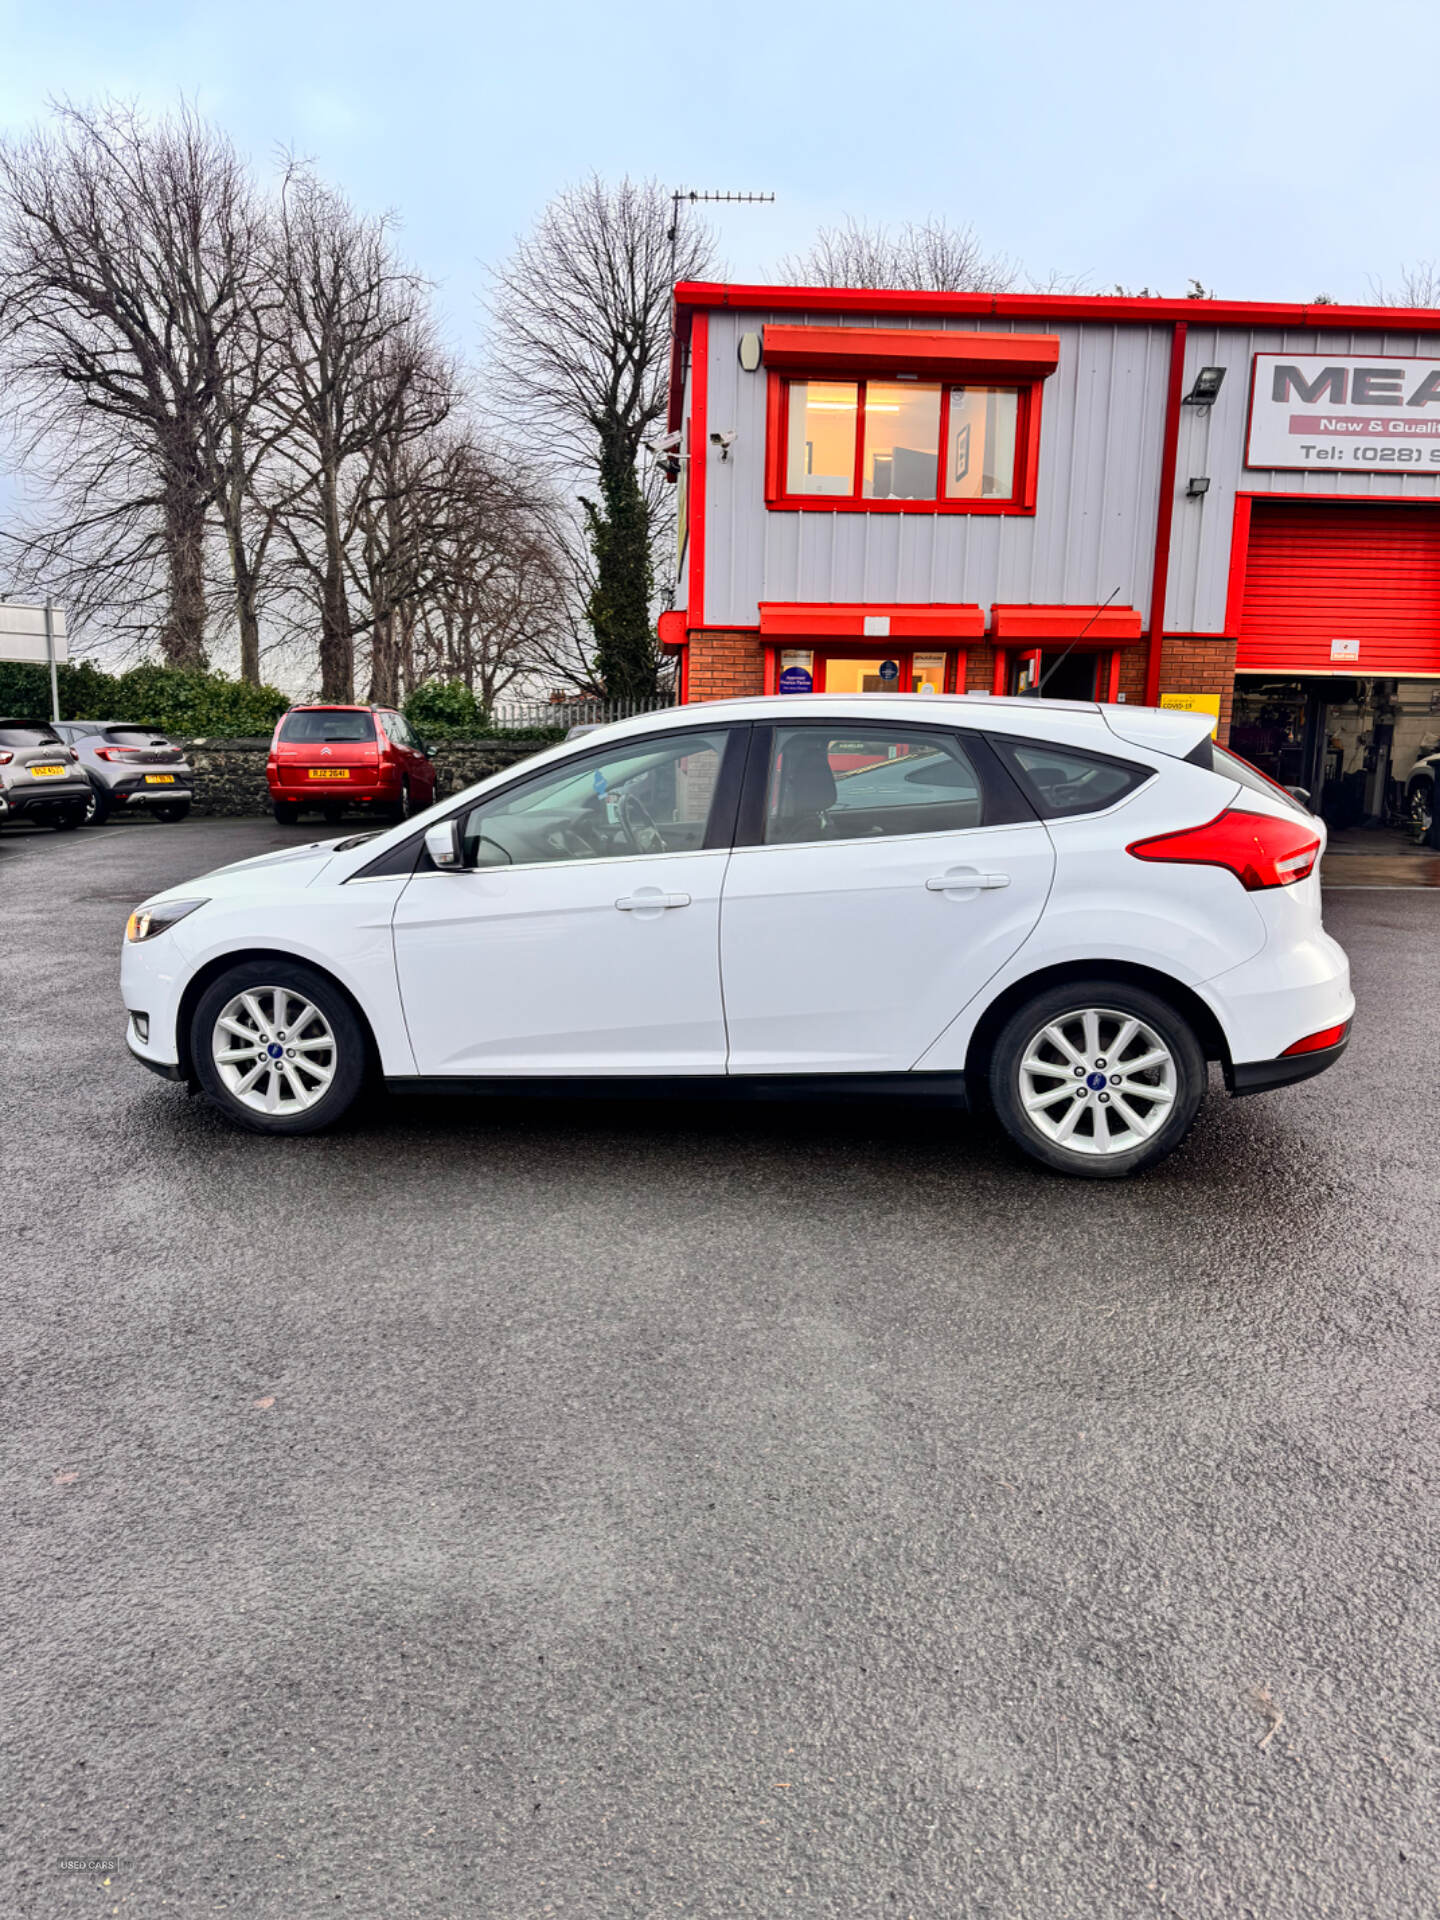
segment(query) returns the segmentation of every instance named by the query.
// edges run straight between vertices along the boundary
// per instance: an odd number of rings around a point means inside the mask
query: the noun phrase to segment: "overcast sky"
[[[1433,109],[1440,20],[1438,0],[1211,0],[1203,9],[1124,0],[909,0],[903,5],[739,0],[701,6],[543,0],[224,0],[0,0],[0,127],[18,132],[44,114],[47,97],[119,94],[162,109],[184,94],[225,126],[262,166],[283,145],[307,155],[366,208],[398,211],[408,252],[438,282],[457,346],[478,344],[484,261],[498,259],[554,191],[585,173],[653,175],[676,187],[774,190],[778,204],[731,213],[716,223],[734,277],[762,278],[779,256],[846,212],[884,221],[935,214],[974,224],[987,249],[1016,256],[1034,275],[1084,275],[1099,292],[1118,283],[1180,293],[1192,273],[1226,297],[1368,299],[1371,281],[1440,250]]]

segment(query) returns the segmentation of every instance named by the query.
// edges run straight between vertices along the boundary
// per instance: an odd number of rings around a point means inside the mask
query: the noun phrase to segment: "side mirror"
[[[464,870],[464,853],[463,824],[461,818],[453,817],[427,828],[424,837],[424,844],[433,864],[438,871],[453,872]]]

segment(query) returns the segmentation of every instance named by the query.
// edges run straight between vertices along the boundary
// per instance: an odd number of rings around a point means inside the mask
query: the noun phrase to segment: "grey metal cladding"
[[[1207,365],[1225,366],[1228,374],[1212,409],[1181,408],[1165,624],[1168,631],[1218,635],[1224,632],[1235,501],[1238,492],[1313,497],[1440,499],[1440,473],[1397,474],[1392,470],[1369,473],[1336,469],[1304,472],[1251,469],[1244,466],[1252,370],[1256,353],[1421,358],[1437,358],[1436,336],[1407,333],[1191,327],[1186,338],[1185,391],[1189,391],[1197,369]],[[1195,476],[1206,476],[1211,484],[1202,499],[1187,497],[1188,480]]]
[[[763,504],[767,374],[742,372],[736,357],[739,335],[763,326],[768,316],[714,309],[710,314],[706,503],[705,625],[754,627],[760,601],[809,601],[1096,604],[1109,598],[1148,614],[1172,329],[1168,324],[1012,322],[991,316],[942,322],[925,315],[910,324],[927,329],[1055,333],[1061,341],[1058,370],[1044,383],[1036,512],[1025,514],[884,514],[771,511]],[[790,323],[855,326],[904,324],[895,317],[784,314],[772,317]],[[726,461],[708,441],[708,432],[733,430],[737,437]]]

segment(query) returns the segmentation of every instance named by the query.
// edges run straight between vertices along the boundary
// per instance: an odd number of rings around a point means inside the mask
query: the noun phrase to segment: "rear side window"
[[[283,721],[279,737],[286,744],[352,743],[373,742],[376,736],[372,716],[367,712],[339,709],[334,710],[318,709],[293,711]]]
[[[1245,760],[1216,745],[1212,748],[1211,770],[1238,783],[1244,788],[1281,801],[1303,816],[1310,817],[1310,810],[1286,789],[1269,778]]]
[[[847,723],[832,729],[813,724],[775,729],[765,811],[764,841],[771,844],[959,831],[984,825],[984,791],[977,770],[957,737],[931,731]]]
[[[1152,768],[1071,747],[989,734],[990,741],[1043,818],[1062,818],[1099,811],[1117,803],[1151,777]]]

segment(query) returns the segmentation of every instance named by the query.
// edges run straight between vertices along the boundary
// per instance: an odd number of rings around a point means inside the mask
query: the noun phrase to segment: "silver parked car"
[[[194,791],[194,772],[182,753],[160,730],[133,722],[84,721],[56,722],[56,730],[74,748],[92,786],[91,822],[100,825],[119,809],[147,809],[161,822],[179,822],[189,813]]]
[[[90,785],[74,751],[48,722],[0,718],[0,822],[26,821],[67,831],[83,824],[91,797]]]

